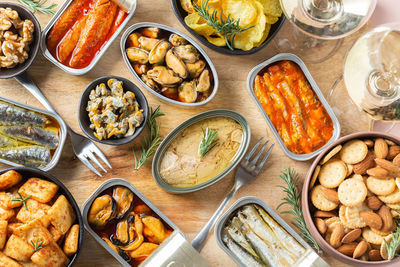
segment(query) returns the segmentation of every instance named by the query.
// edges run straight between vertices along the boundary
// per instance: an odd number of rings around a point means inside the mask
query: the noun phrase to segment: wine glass
[[[328,98],[341,116],[340,111],[345,110],[350,113],[346,120],[355,121],[368,117],[360,114],[367,114],[369,118],[373,120],[373,129],[388,132],[399,131],[400,126],[393,123],[400,121],[400,24],[388,24],[379,26],[361,36],[353,45],[348,52],[345,60],[342,77],[343,82],[339,80],[335,86],[333,86]],[[342,97],[346,94],[350,97],[347,100]]]
[[[287,19],[291,22],[275,39],[275,43],[280,51],[292,52],[300,56],[306,63],[316,63],[323,62],[337,51],[341,44],[343,38],[359,30],[369,19],[375,8],[377,0],[280,0],[282,9]]]

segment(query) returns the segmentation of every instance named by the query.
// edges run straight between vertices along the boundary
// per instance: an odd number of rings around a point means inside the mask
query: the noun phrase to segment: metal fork
[[[250,159],[260,145],[263,139],[263,136],[240,163],[235,176],[235,183],[233,187],[222,202],[218,208],[207,223],[202,229],[198,235],[194,238],[191,244],[199,253],[204,245],[209,233],[211,230],[220,214],[233,196],[241,187],[253,181],[257,176],[266,162],[270,155],[274,144],[271,145],[262,159],[259,164],[257,164],[262,154],[265,150],[269,141],[267,140],[262,146],[254,158],[250,160]]]
[[[105,156],[97,146],[92,141],[85,137],[76,133],[64,122],[66,126],[71,139],[73,150],[76,155],[88,168],[99,176],[102,176],[100,172],[90,163],[90,161],[94,162],[100,169],[107,173],[107,171],[96,157],[99,157],[111,170],[112,167]],[[37,98],[42,105],[53,113],[58,114],[29,76],[26,72],[25,72],[15,77],[16,80],[23,86],[33,95]]]

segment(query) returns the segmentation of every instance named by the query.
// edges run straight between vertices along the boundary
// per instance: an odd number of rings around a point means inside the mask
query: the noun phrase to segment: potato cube
[[[0,220],[5,220],[7,221],[10,220],[13,216],[14,218],[15,212],[13,209],[6,209],[0,206]]]
[[[72,226],[67,234],[64,242],[64,246],[63,248],[64,252],[67,256],[71,256],[72,254],[76,253],[78,249],[79,230],[79,226],[80,225],[76,224]]]
[[[12,259],[1,252],[0,253],[0,266],[9,267],[21,267],[23,266]]]
[[[7,231],[8,221],[1,220],[0,223],[0,249],[1,251],[4,247],[7,237]]]
[[[29,178],[19,189],[19,193],[24,197],[32,196],[31,197],[31,198],[40,202],[45,203],[49,202],[55,195],[57,193],[58,189],[58,185],[57,185],[53,183],[42,179],[36,178]]]
[[[9,238],[3,251],[4,254],[16,260],[21,261],[29,261],[29,260],[32,255],[34,251],[34,248],[19,237],[13,234]]]
[[[27,262],[20,262],[18,263],[22,264],[23,267],[39,267],[39,266],[31,261]]]
[[[29,198],[26,202],[27,210],[23,205],[20,209],[16,217],[17,219],[18,220],[24,223],[27,223],[35,219],[39,219],[43,225],[44,227],[48,227],[50,223],[49,217],[47,213],[50,208],[50,206],[46,204],[41,203],[33,199]]]
[[[17,223],[8,223],[7,228],[7,235],[8,237],[12,235],[16,229],[17,228],[23,225],[23,223],[15,222]]]
[[[52,225],[51,224],[48,228],[49,232],[51,233],[53,237],[53,241],[55,242],[59,242],[57,241],[64,235]]]
[[[72,207],[64,195],[60,195],[48,212],[51,224],[55,226],[62,234],[65,234],[68,230],[75,220],[75,213]]]
[[[38,242],[39,243],[43,241],[42,246],[46,245],[53,241],[53,238],[51,234],[42,224],[39,219],[36,219],[32,221],[19,227],[14,231],[14,235],[16,235],[23,239],[23,240],[29,244]]]
[[[69,259],[67,257],[56,243],[53,242],[39,250],[32,255],[31,260],[36,264],[42,267],[58,267],[65,266],[69,263]]]
[[[10,170],[0,175],[0,190],[8,189],[17,184],[22,180],[22,175],[17,172],[13,170]]]
[[[16,190],[13,192],[0,192],[0,206],[5,207],[3,208],[11,209],[19,207],[23,205],[24,204],[20,201],[11,201],[19,197]]]

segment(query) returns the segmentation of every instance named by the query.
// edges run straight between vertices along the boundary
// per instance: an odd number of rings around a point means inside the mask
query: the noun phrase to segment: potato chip
[[[221,36],[222,35],[215,33],[217,34],[210,35],[206,35],[205,38],[211,43],[217,46],[225,46],[226,44],[225,38]]]
[[[243,27],[247,27],[254,24],[253,23],[253,22],[256,18],[258,14],[258,9],[255,4],[256,3],[252,0],[224,0],[222,4],[223,13],[227,16],[229,16],[233,19],[236,20],[240,19],[239,26]]]
[[[195,11],[193,7],[192,1],[190,0],[180,0],[180,3],[182,7],[186,12],[190,13],[194,13]]]
[[[187,25],[197,33],[204,36],[209,36],[215,33],[216,32],[215,29],[206,23],[201,21],[204,20],[197,14],[199,13],[193,13],[186,16],[184,20]]]
[[[268,14],[264,14],[266,15],[266,19],[267,23],[272,24],[276,23],[279,19],[279,17],[273,16]]]
[[[261,45],[267,38],[269,34],[271,28],[271,24],[269,24],[267,23],[264,31],[262,39],[258,42],[254,44],[254,47],[257,47]]]
[[[282,11],[279,0],[255,0],[262,4],[264,8],[264,12],[266,15],[270,15],[275,17],[279,17],[282,15]]]

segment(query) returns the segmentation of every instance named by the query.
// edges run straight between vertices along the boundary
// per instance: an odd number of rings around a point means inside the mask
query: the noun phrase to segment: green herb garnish
[[[294,225],[300,230],[300,234],[302,238],[306,240],[318,253],[322,253],[321,249],[308,230],[305,222],[303,213],[301,207],[301,191],[298,190],[297,187],[299,177],[295,170],[290,168],[285,168],[285,169],[280,176],[286,184],[286,186],[277,186],[282,188],[286,195],[282,200],[283,202],[277,206],[277,210],[283,205],[288,205],[292,208],[287,211],[282,211],[281,213],[285,214],[290,214],[294,216],[291,222]]]
[[[400,220],[397,220],[397,228],[395,232],[392,232],[392,238],[390,242],[388,243],[384,237],[384,240],[388,256],[388,260],[392,260],[395,256],[399,257],[400,255],[400,254],[396,254],[397,251],[400,247]],[[400,210],[395,210],[396,211],[400,216]]]
[[[47,0],[17,0],[21,3],[25,5],[34,12],[38,11],[39,12],[50,15],[54,15],[55,14],[55,10],[53,9],[58,5],[54,3],[49,5],[45,7],[43,6],[46,4]]]
[[[150,131],[150,135],[144,139],[144,143],[142,145],[141,154],[139,160],[136,156],[135,150],[133,152],[135,163],[135,171],[137,171],[140,167],[144,165],[149,158],[155,153],[155,148],[160,144],[162,140],[159,133],[160,125],[159,121],[157,124],[156,118],[164,115],[160,110],[160,105],[154,110],[151,107],[150,114],[151,114],[147,122],[147,126]]]
[[[30,195],[26,197],[24,199],[18,191],[17,190],[18,197],[16,198],[14,198],[10,201],[21,202],[22,202],[24,206],[26,209],[27,211],[28,209],[26,205],[26,201],[32,196]]]
[[[234,50],[234,39],[236,35],[254,27],[255,26],[251,26],[244,28],[239,26],[240,19],[234,20],[229,14],[226,20],[223,19],[223,12],[221,11],[219,20],[218,17],[217,10],[215,9],[211,12],[211,6],[208,6],[208,0],[201,0],[200,6],[195,2],[193,2],[193,8],[198,12],[199,16],[206,20],[207,24],[211,26],[219,33],[225,38],[226,45],[230,50]]]
[[[34,252],[35,252],[43,248],[42,245],[44,241],[41,241],[39,244],[39,239],[38,237],[35,243],[31,240],[31,244],[32,244],[34,248]]]
[[[218,141],[217,136],[218,135],[217,131],[212,129],[206,128],[206,130],[202,129],[203,135],[203,137],[199,145],[199,156],[202,158],[213,148],[217,145]]]

